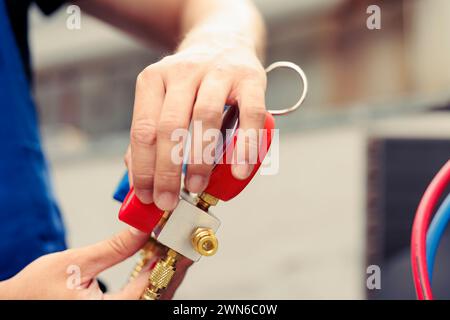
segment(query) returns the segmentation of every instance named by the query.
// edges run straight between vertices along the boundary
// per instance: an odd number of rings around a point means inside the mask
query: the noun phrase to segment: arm
[[[130,172],[130,182],[134,185],[137,197],[144,203],[155,202],[160,209],[172,210],[177,206],[181,175],[181,164],[174,160],[172,153],[179,143],[171,138],[176,129],[187,129],[191,121],[201,123],[202,127],[193,137],[205,138],[205,133],[220,129],[224,104],[239,106],[240,128],[244,132],[254,131],[240,139],[233,158],[233,175],[239,179],[245,179],[252,173],[254,163],[250,161],[250,155],[254,155],[259,139],[259,129],[264,128],[266,76],[260,61],[263,55],[265,30],[263,20],[250,1],[240,0],[78,0],[84,10],[141,38],[149,40],[155,39],[164,44],[174,47],[179,43],[176,52],[147,67],[137,78],[133,117],[130,137],[131,145],[125,159]],[[191,153],[190,163],[187,170],[185,185],[191,192],[198,193],[206,188],[213,165],[210,160],[204,158],[203,150],[210,145],[202,138],[200,145],[201,149]]]
[[[224,43],[236,41],[242,41],[242,44],[246,44],[254,48],[260,58],[263,57],[265,42],[265,25],[259,13],[249,0],[222,0],[218,1],[204,0],[190,0],[183,14],[181,33],[185,38],[181,45],[181,48],[186,47],[193,43],[203,41],[208,38],[213,40],[217,43],[223,42]]]
[[[263,52],[265,33],[264,23],[260,15],[251,2],[246,0],[131,0],[127,1],[117,0],[79,0],[74,1],[86,12],[125,31],[146,42],[155,41],[174,50],[184,38],[186,46],[189,42],[209,38],[214,38],[218,41],[230,41],[234,37],[239,38],[253,45],[261,56]]]

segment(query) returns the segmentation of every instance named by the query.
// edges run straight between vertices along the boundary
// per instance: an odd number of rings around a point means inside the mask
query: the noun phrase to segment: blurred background
[[[232,202],[220,204],[214,211],[223,222],[219,235],[221,248],[216,256],[203,259],[191,269],[175,298],[200,299],[317,299],[414,298],[408,257],[410,230],[415,209],[428,182],[450,155],[450,40],[450,2],[445,0],[393,0],[389,1],[337,0],[255,0],[267,20],[269,32],[267,64],[280,60],[294,61],[304,69],[310,81],[310,90],[307,100],[299,112],[277,119],[280,130],[280,172],[273,176],[258,176],[245,192]],[[149,48],[83,13],[80,31],[65,28],[68,15],[64,6],[57,14],[46,18],[34,7],[30,27],[35,79],[35,93],[39,107],[45,146],[50,158],[56,192],[62,208],[71,246],[83,246],[107,237],[124,226],[116,219],[120,204],[112,201],[112,194],[124,170],[123,155],[127,147],[136,75],[144,68],[168,53],[157,47]],[[281,70],[270,73],[266,105],[276,108],[291,105],[299,95],[298,80],[288,71]],[[448,236],[439,254],[434,283],[437,297],[450,297],[450,280],[444,274],[450,263],[444,249],[450,245]],[[131,260],[105,273],[102,278],[112,290],[119,289],[125,282],[135,262]],[[368,290],[366,268],[373,264],[381,266],[382,290]],[[381,7],[381,30],[369,30],[366,25],[368,6],[373,4]]]

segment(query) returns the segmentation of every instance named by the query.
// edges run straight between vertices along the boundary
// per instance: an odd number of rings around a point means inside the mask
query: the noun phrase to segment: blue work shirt
[[[49,177],[48,167],[41,146],[36,110],[32,97],[29,86],[12,31],[5,5],[5,0],[0,0],[0,280],[7,279],[14,275],[29,263],[40,256],[49,253],[66,249],[64,229],[59,210],[52,189]]]

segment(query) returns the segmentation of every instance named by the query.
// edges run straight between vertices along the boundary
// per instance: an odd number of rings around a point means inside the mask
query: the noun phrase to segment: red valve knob
[[[257,161],[254,165],[253,171],[247,179],[241,180],[235,178],[232,174],[231,168],[233,164],[226,163],[226,159],[231,159],[230,155],[232,154],[235,148],[237,138],[236,134],[233,138],[232,142],[227,146],[225,151],[222,156],[222,158],[214,168],[210,177],[209,183],[204,192],[209,194],[223,201],[227,201],[237,196],[249,183],[257,172],[269,149],[272,141],[273,130],[275,126],[275,120],[271,113],[267,112],[263,134],[265,135],[262,139],[263,143],[259,146]]]
[[[160,220],[164,212],[155,206],[154,203],[149,204],[145,204],[140,201],[135,194],[134,189],[135,188],[131,188],[122,205],[119,212],[119,218],[120,220],[137,229],[146,233],[150,233],[156,226]]]

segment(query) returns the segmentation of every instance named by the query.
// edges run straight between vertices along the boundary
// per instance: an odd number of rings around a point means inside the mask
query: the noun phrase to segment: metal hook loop
[[[278,68],[287,68],[292,70],[296,72],[300,77],[302,82],[303,88],[302,94],[297,102],[292,106],[288,108],[282,109],[275,109],[267,110],[273,115],[285,115],[294,111],[298,109],[301,105],[306,97],[308,90],[308,83],[306,75],[302,69],[297,65],[291,62],[287,61],[281,61],[270,64],[266,69],[266,74]]]

